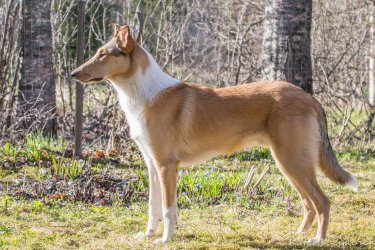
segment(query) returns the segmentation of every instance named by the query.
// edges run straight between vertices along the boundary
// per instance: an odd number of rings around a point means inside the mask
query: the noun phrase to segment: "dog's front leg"
[[[177,223],[177,163],[168,163],[170,164],[157,165],[156,168],[157,169],[161,186],[162,196],[162,204],[163,204],[162,208],[164,223],[164,228],[163,237],[155,241],[155,243],[165,243],[169,241],[174,232],[175,227]]]
[[[158,175],[155,168],[154,164],[150,164],[149,166],[148,164],[148,170],[150,186],[149,203],[149,213],[148,224],[145,235],[150,236],[154,235],[155,232],[157,228],[158,222],[163,218],[162,211],[162,198],[161,187]]]
[[[136,237],[138,238],[149,237],[154,235],[157,228],[158,222],[163,218],[162,211],[162,199],[161,188],[158,174],[156,170],[153,162],[146,152],[142,152],[147,166],[148,167],[149,181],[150,188],[149,189],[149,215],[147,227],[145,232],[139,232]]]

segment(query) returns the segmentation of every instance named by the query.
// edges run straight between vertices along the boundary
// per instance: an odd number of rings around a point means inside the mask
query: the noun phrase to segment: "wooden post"
[[[374,106],[375,100],[375,96],[374,98],[375,93],[374,84],[374,40],[373,42],[374,36],[374,20],[373,9],[373,5],[371,2],[368,7],[369,9],[369,22],[371,26],[370,25],[369,36],[369,67],[368,65],[369,73],[368,77],[369,83],[369,103]]]
[[[75,121],[75,151],[74,155],[78,157],[82,157],[82,129],[83,107],[83,96],[84,90],[82,84],[76,80],[76,98]],[[85,1],[78,1],[77,32],[77,45],[76,49],[77,63],[77,67],[84,63],[84,32],[85,10]]]

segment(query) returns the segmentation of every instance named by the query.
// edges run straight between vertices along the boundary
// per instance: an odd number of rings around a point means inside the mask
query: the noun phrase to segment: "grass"
[[[5,144],[0,149],[0,162],[4,163],[0,171],[0,204],[0,249],[156,249],[197,249],[218,248],[228,249],[249,248],[298,249],[302,248],[315,249],[350,249],[354,248],[375,249],[375,165],[372,151],[364,153],[356,149],[338,154],[343,166],[358,177],[360,185],[360,192],[356,194],[345,188],[334,184],[319,173],[319,181],[332,202],[328,237],[324,243],[317,247],[305,245],[306,240],[314,235],[317,226],[315,221],[312,230],[304,234],[295,234],[302,217],[302,207],[299,202],[298,196],[273,164],[268,150],[258,148],[252,151],[214,159],[205,163],[180,170],[178,186],[178,226],[172,241],[166,246],[154,246],[151,239],[135,240],[134,235],[139,231],[145,230],[147,220],[147,205],[148,187],[147,170],[137,157],[107,161],[110,156],[106,155],[99,161],[97,153],[79,161],[53,152],[65,152],[67,146],[62,142],[42,138],[30,137],[23,145]],[[28,179],[41,184],[58,175],[61,181],[75,184],[82,180],[86,168],[91,170],[88,179],[103,178],[110,173],[120,181],[114,187],[111,205],[98,205],[94,203],[74,201],[59,197],[51,198],[45,197],[31,198],[6,194],[7,187],[21,188],[22,184],[15,186],[18,181]],[[251,187],[259,179],[264,167],[270,163],[270,170],[256,188]],[[117,191],[120,184],[132,189],[127,200],[121,199],[123,190]],[[255,172],[250,188],[244,188],[247,175],[252,168]],[[162,231],[161,224],[156,235],[160,238]],[[4,162],[11,166],[6,168]]]

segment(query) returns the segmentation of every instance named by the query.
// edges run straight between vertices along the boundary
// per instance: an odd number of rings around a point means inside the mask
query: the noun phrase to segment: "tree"
[[[284,80],[292,83],[300,87],[309,93],[312,93],[312,70],[310,50],[311,38],[310,38],[312,7],[312,0],[302,0],[298,1],[292,0],[267,0],[265,6],[265,14],[262,59],[262,72],[263,78],[268,79]]]
[[[23,124],[26,128],[33,129],[39,128],[45,134],[50,134],[54,132],[55,128],[55,113],[56,109],[55,92],[55,85],[53,73],[53,59],[52,36],[50,14],[51,0],[42,1],[36,0],[23,1],[24,14],[23,12],[22,49],[22,61],[21,78],[19,86],[18,99],[19,103],[17,108],[18,116],[22,117]]]

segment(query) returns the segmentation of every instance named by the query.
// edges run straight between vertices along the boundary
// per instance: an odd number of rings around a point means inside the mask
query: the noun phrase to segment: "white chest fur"
[[[145,119],[143,113],[144,106],[143,102],[140,102],[133,98],[131,93],[134,92],[131,88],[134,88],[134,86],[130,86],[125,84],[113,83],[113,85],[117,93],[120,105],[126,116],[126,119],[129,125],[131,138],[135,140],[138,137],[146,132],[145,123]],[[133,85],[135,83],[129,83]]]
[[[144,111],[144,106],[140,104],[139,105],[135,105],[128,102],[121,101],[120,94],[119,93],[120,103],[121,107],[125,113],[128,124],[130,128],[130,135],[133,140],[141,140],[142,138],[146,138],[148,137],[148,133],[147,129],[143,109]]]
[[[126,115],[127,120],[130,127],[130,132],[132,139],[146,143],[148,142],[148,132],[143,111],[147,104],[151,103],[156,96],[164,89],[178,84],[180,81],[171,77],[162,71],[156,62],[148,52],[144,50],[147,56],[148,62],[148,68],[143,72],[139,68],[133,76],[127,79],[119,77],[111,80],[111,82],[118,93],[119,102]]]

